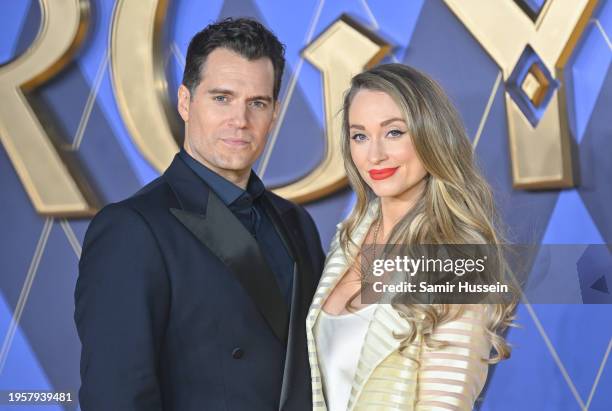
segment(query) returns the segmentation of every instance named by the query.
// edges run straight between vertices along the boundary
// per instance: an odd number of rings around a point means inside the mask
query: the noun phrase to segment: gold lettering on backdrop
[[[118,0],[115,6],[112,22],[111,40],[110,44],[112,81],[118,108],[132,139],[145,159],[149,161],[155,169],[161,172],[167,168],[178,149],[176,138],[182,137],[178,123],[176,109],[170,106],[162,52],[163,41],[162,37],[163,27],[168,6],[168,0],[146,0],[136,1]]]
[[[534,127],[506,88],[505,98],[508,122],[509,141],[514,187],[531,189],[569,187],[575,185],[572,170],[572,144],[567,117],[566,96],[567,91],[563,79],[564,68],[596,5],[597,0],[576,0],[570,1],[548,0],[534,22],[515,2],[507,0],[470,1],[460,0],[444,0],[446,4],[496,62],[499,66],[506,81],[510,78],[525,49],[528,45],[537,55],[545,67],[560,84],[553,93],[541,117]],[[549,85],[540,67],[534,64],[529,70],[523,81],[519,86],[522,91],[536,107],[540,105]]]
[[[62,1],[40,0],[41,24],[37,37],[25,52],[9,63],[0,68],[0,99],[4,107],[0,111],[0,139],[34,207],[39,214],[54,216],[89,216],[95,212],[95,200],[82,180],[77,184],[78,173],[71,174],[64,158],[69,153],[60,153],[51,141],[50,136],[36,115],[25,94],[54,76],[68,63],[76,50],[83,40],[88,26],[89,2],[84,0],[70,0]]]
[[[597,0],[576,0],[569,7],[567,2],[548,0],[535,22],[511,0],[496,0],[482,2],[447,0],[444,1],[498,64],[506,81],[510,78],[524,50],[530,46],[559,85],[545,103],[550,80],[537,65],[530,66],[519,87],[535,106],[546,105],[535,127],[506,90],[506,99],[513,181],[516,188],[559,188],[573,185],[570,138],[566,110],[566,92],[563,82],[563,70],[596,5]],[[88,25],[89,5],[88,0],[71,0],[61,1],[39,0],[41,11],[41,28],[34,42],[24,54],[0,68],[0,98],[4,105],[0,115],[0,139],[36,210],[39,214],[68,217],[92,215],[97,208],[90,191],[77,173],[70,172],[63,152],[58,151],[28,102],[25,93],[48,80],[65,66],[83,40]],[[138,2],[118,0],[113,14],[110,49],[113,87],[119,110],[133,140],[144,157],[160,172],[167,167],[178,148],[177,141],[182,135],[175,109],[169,104],[163,59],[161,51],[163,27],[169,0],[145,0]],[[304,178],[274,190],[279,194],[298,202],[313,201],[346,185],[346,179],[340,153],[341,123],[339,114],[343,95],[353,75],[377,64],[391,47],[343,15],[302,51],[304,58],[320,70],[323,78],[326,139],[325,155],[321,163]]]
[[[298,202],[311,201],[320,198],[345,186],[347,182],[340,150],[341,134],[341,117],[338,113],[342,106],[343,94],[350,84],[351,77],[377,64],[390,49],[389,45],[364,29],[347,17],[343,15],[307,46],[303,52],[304,58],[321,71],[323,79],[326,139],[326,150],[322,162],[306,176],[295,182],[274,190],[277,194]]]

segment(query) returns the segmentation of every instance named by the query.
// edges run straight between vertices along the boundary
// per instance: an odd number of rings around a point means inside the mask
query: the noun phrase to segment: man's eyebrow
[[[268,95],[260,95],[258,96],[249,97],[248,100],[249,101],[254,101],[258,100],[265,101],[269,103],[273,101],[272,97]]]
[[[218,94],[235,95],[235,94],[232,90],[220,88],[212,88],[214,89],[209,89],[207,92],[210,94]]]
[[[214,88],[207,90],[208,94],[221,94],[226,95],[235,96],[235,92],[231,90],[222,88]],[[250,101],[254,101],[259,100],[268,102],[272,102],[273,100],[272,96],[266,95],[255,95],[257,96],[250,97],[246,100]]]

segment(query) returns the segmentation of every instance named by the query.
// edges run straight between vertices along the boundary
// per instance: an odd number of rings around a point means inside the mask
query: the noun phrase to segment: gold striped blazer
[[[485,333],[485,306],[475,306],[456,320],[441,325],[434,331],[433,338],[450,344],[436,350],[426,346],[421,340],[417,339],[400,354],[399,349],[401,341],[393,335],[407,333],[409,325],[390,304],[380,304],[376,308],[365,338],[353,381],[347,410],[407,410],[430,411],[471,410],[486,380],[488,365],[482,358],[489,358],[490,346]],[[327,411],[313,330],[322,306],[333,288],[348,268],[347,259],[339,246],[338,235],[341,224],[338,224],[338,231],[333,239],[322,276],[307,317],[307,334],[312,381],[313,409],[317,411]],[[370,205],[366,215],[353,232],[354,243],[361,245],[378,211],[378,201]]]

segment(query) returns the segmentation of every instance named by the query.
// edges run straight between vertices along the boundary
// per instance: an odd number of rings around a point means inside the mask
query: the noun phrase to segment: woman
[[[509,347],[499,333],[509,324],[515,304],[463,305],[437,304],[363,304],[360,298],[362,274],[360,267],[368,244],[500,244],[501,239],[495,228],[495,211],[490,189],[474,165],[472,149],[456,110],[436,83],[415,69],[397,63],[379,66],[354,77],[344,100],[342,150],[349,181],[357,196],[356,206],[347,220],[340,224],[327,259],[325,269],[307,319],[307,327],[315,410],[471,410],[486,380],[488,365],[509,357]]]

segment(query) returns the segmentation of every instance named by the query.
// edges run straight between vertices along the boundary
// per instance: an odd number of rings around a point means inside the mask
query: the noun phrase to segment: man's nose
[[[248,123],[248,107],[247,103],[238,103],[233,107],[231,115],[230,123],[233,127],[240,128],[244,128]]]

